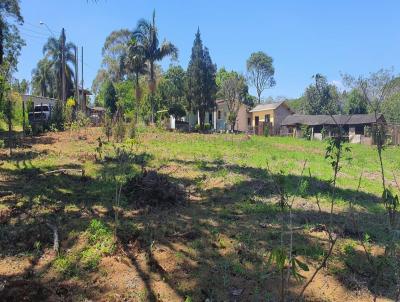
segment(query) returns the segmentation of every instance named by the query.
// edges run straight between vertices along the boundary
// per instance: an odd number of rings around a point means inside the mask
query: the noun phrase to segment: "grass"
[[[7,159],[3,153],[4,164],[0,168],[4,189],[16,191],[15,197],[0,200],[0,212],[12,216],[0,225],[2,256],[32,251],[39,254],[51,248],[52,238],[42,230],[40,236],[36,236],[43,221],[55,221],[59,225],[62,244],[61,254],[51,260],[49,272],[41,274],[53,280],[73,278],[86,283],[79,295],[99,289],[92,284],[93,280],[100,280],[99,286],[112,293],[134,292],[139,300],[147,301],[159,294],[169,301],[229,300],[231,288],[245,288],[242,301],[252,301],[256,298],[274,300],[277,287],[275,276],[266,265],[269,252],[280,243],[280,212],[272,179],[282,172],[288,194],[295,197],[293,222],[296,228],[294,235],[294,252],[312,265],[319,262],[326,251],[324,234],[313,231],[314,227],[327,222],[332,169],[325,157],[325,143],[284,137],[248,137],[244,135],[213,135],[174,133],[151,130],[142,132],[136,152],[139,160],[128,167],[132,173],[139,173],[142,162],[146,169],[156,169],[187,189],[189,198],[187,206],[173,206],[162,210],[150,208],[136,209],[122,194],[121,209],[114,208],[115,186],[105,174],[117,173],[112,143],[104,145],[103,156],[110,158],[102,162],[95,161],[96,137],[101,135],[99,129],[89,129],[88,140],[79,140],[74,133],[51,134],[32,143],[32,150],[18,150],[12,159]],[[370,235],[373,248],[379,253],[387,235],[382,205],[379,201],[381,188],[376,150],[372,146],[352,145],[351,160],[343,162],[339,175],[337,197],[335,203],[334,222],[339,228],[346,219],[349,202],[354,202],[362,230]],[[355,236],[348,234],[339,240],[334,256],[335,269],[330,269],[342,288],[346,290],[346,282],[341,282],[343,274],[349,273],[345,262],[356,263],[358,269],[363,269],[364,262],[355,262],[360,256],[360,247]],[[400,180],[400,150],[389,146],[384,152],[384,164],[388,175],[388,183],[394,186],[393,173]],[[85,170],[85,177],[73,174],[40,175],[45,172],[62,168],[77,168]],[[130,281],[118,281],[118,289],[108,287],[110,280],[122,280],[126,276]],[[306,177],[300,175],[304,160],[308,161]],[[386,297],[391,297],[392,286],[380,291]],[[323,213],[318,212],[315,199],[318,193]],[[113,218],[118,209],[120,221],[116,226]],[[122,287],[136,279],[142,280],[128,288]],[[363,176],[360,191],[356,190],[361,172]],[[124,265],[129,266],[125,272],[118,271]],[[107,272],[107,279],[102,279],[102,271]],[[316,296],[321,300],[333,298]]]

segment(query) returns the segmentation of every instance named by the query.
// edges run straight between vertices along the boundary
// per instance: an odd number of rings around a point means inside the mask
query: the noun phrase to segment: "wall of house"
[[[238,110],[237,123],[235,129],[241,132],[246,132],[249,130],[248,119],[249,117],[251,120],[251,113],[249,113],[247,108],[245,105],[241,105],[239,111]]]
[[[215,112],[216,120],[215,130],[219,131],[223,131],[230,130],[230,125],[228,121],[228,117],[229,113],[228,109],[225,103],[221,103],[217,105],[217,108]],[[247,108],[245,105],[241,105],[239,109],[237,118],[235,126],[235,130],[242,132],[244,132],[248,131],[248,120],[249,116],[251,119],[251,114],[247,112]],[[220,111],[220,115],[221,119],[218,119],[218,111]]]
[[[274,110],[270,109],[269,110],[265,110],[256,112],[252,112],[252,127],[255,127],[255,123],[256,117],[259,117],[259,122],[265,122],[265,115],[269,114],[270,116],[270,121],[274,126]]]
[[[275,130],[276,133],[279,133],[279,130],[283,120],[288,116],[292,114],[286,106],[282,105],[277,107],[274,111],[274,115],[273,126]]]

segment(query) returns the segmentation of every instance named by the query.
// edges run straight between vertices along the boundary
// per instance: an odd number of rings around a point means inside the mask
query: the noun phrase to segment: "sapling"
[[[337,122],[332,114],[331,117],[336,124],[335,128],[337,132],[336,135],[328,139],[328,145],[327,143],[325,158],[329,160],[332,168],[333,173],[331,190],[330,195],[330,202],[329,225],[326,229],[328,237],[329,248],[323,259],[310,278],[305,284],[300,292],[298,296],[299,301],[303,296],[305,291],[315,278],[319,271],[326,266],[328,260],[331,256],[336,243],[338,238],[338,236],[335,232],[333,225],[334,204],[336,199],[337,179],[339,171],[341,168],[341,161],[343,157],[346,153],[350,153],[351,149],[345,145],[346,140],[345,139],[343,126],[337,123]]]
[[[297,258],[293,256],[293,226],[292,221],[293,217],[292,212],[295,197],[298,193],[302,184],[303,179],[302,179],[307,162],[307,160],[304,162],[296,192],[291,199],[286,189],[286,178],[284,172],[281,170],[277,175],[272,177],[273,182],[275,189],[279,196],[278,205],[281,211],[280,219],[281,218],[280,226],[281,224],[281,239],[280,246],[271,251],[268,261],[268,265],[275,264],[276,268],[280,275],[280,301],[283,302],[285,301],[287,287],[290,280],[290,276],[293,276],[298,281],[304,278],[300,273],[300,270],[307,271],[309,270],[308,266]],[[289,242],[289,247],[285,248],[284,236],[287,231],[290,237]],[[285,217],[287,210],[289,215],[289,223],[287,224]],[[267,170],[270,175],[272,175],[271,170],[267,162]]]

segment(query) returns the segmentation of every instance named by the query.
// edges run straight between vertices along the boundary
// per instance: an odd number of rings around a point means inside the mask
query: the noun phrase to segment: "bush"
[[[62,103],[62,101],[58,100],[55,105],[52,112],[51,119],[51,124],[58,130],[64,130],[65,117],[64,106]]]
[[[307,140],[311,140],[311,129],[310,127],[306,125],[302,125],[301,128],[302,138],[306,139]]]
[[[118,118],[114,126],[112,131],[113,131],[114,140],[117,142],[122,142],[125,136],[126,132],[126,127],[124,122],[122,118]]]
[[[202,129],[206,131],[211,130],[211,124],[207,123],[204,124],[204,129]],[[198,131],[200,131],[201,130],[200,125],[201,124],[196,124],[195,126],[195,130]]]
[[[76,262],[71,256],[62,255],[58,257],[57,258],[53,263],[53,266],[57,272],[67,277],[71,277],[78,274],[78,268]]]
[[[107,139],[108,143],[112,134],[112,120],[109,114],[107,113],[106,112],[104,119],[103,133],[106,135]]]
[[[112,254],[115,248],[112,230],[101,221],[94,218],[90,223],[90,224],[87,230],[89,243],[101,253],[99,254]]]
[[[264,129],[264,133],[263,133],[265,137],[268,137],[270,134],[270,129],[269,125],[265,125]]]

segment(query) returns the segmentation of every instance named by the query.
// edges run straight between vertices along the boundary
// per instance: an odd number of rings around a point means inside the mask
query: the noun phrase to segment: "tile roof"
[[[334,116],[326,115],[304,115],[294,114],[286,117],[282,122],[281,126],[296,125],[298,124],[303,125],[313,126],[318,125],[333,125],[337,124],[342,125],[371,124],[376,122],[375,115],[373,114],[365,114],[343,115],[332,115]],[[385,121],[385,120],[382,114],[379,114],[377,119]]]
[[[253,108],[250,112],[255,112],[267,110],[273,110],[277,108],[285,102],[283,101],[281,102],[277,102],[264,104],[260,104]]]

